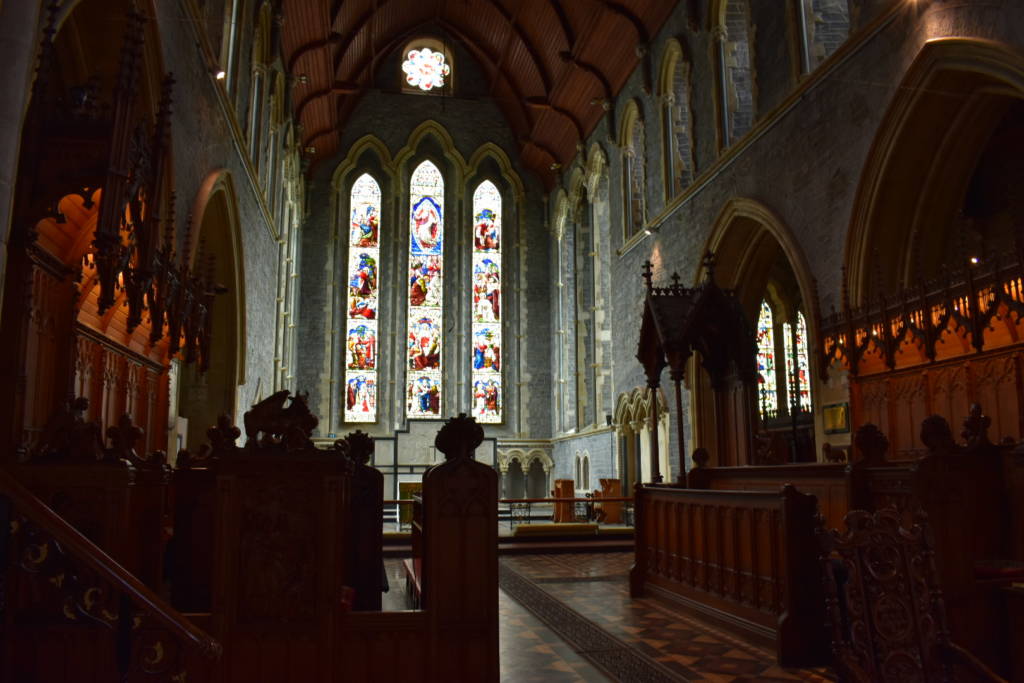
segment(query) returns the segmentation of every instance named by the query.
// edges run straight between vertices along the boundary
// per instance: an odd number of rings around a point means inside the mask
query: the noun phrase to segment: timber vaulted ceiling
[[[422,36],[441,37],[425,30],[426,25],[443,31],[446,42],[462,44],[489,79],[490,94],[501,107],[519,143],[522,165],[536,171],[549,188],[556,180],[558,167],[568,164],[576,154],[578,144],[613,107],[614,99],[635,67],[641,63],[645,87],[651,86],[652,70],[648,45],[677,3],[661,0],[283,0],[283,51],[293,82],[293,105],[305,148],[316,148],[309,154],[312,164],[336,154],[342,129],[385,58],[403,47],[408,40]]]

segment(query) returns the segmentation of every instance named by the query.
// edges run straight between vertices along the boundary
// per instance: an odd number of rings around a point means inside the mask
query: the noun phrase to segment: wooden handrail
[[[218,659],[223,649],[219,642],[186,619],[117,562],[33,494],[5,469],[0,466],[0,494],[9,498],[14,507],[55,540],[71,555],[129,597],[132,601],[151,615],[165,628],[184,642],[193,646],[210,659]]]

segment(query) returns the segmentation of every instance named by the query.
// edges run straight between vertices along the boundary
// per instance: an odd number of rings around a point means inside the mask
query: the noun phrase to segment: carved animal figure
[[[288,407],[284,405],[291,393],[287,390],[282,390],[254,405],[244,416],[244,425],[248,442],[254,441],[261,432],[265,439],[274,442],[294,442],[299,434],[303,437],[302,441],[307,440],[318,423],[318,419],[310,412],[307,403],[308,393],[304,394],[300,393],[292,397]]]

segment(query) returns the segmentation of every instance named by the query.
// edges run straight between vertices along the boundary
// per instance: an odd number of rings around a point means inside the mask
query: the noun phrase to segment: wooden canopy
[[[653,286],[651,262],[645,262],[643,277],[647,288],[636,357],[644,367],[649,389],[653,392],[658,388],[662,371],[668,366],[676,390],[677,422],[681,466],[685,461],[680,384],[684,377],[686,364],[695,352],[710,377],[715,396],[716,426],[720,448],[739,454],[752,452],[754,411],[757,380],[756,355],[756,335],[734,291],[721,289],[714,279],[714,255],[709,251],[704,258],[706,278],[694,288],[682,287],[678,273],[672,274],[672,284],[662,287]],[[652,466],[654,481],[661,480],[656,461]],[[656,413],[652,413],[652,429],[656,436]],[[655,436],[652,457],[656,460],[658,448]]]

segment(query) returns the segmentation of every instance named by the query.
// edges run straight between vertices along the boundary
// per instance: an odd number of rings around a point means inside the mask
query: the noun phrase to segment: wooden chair
[[[819,517],[818,535],[822,551],[827,611],[831,625],[832,650],[839,680],[860,683],[893,682],[906,683],[974,680],[997,681],[1003,680],[972,655],[949,639],[942,593],[938,585],[931,535],[923,512],[916,513],[914,526],[909,530],[900,526],[900,517],[894,507],[874,512],[851,510],[846,517],[847,533],[824,529],[823,520]]]

